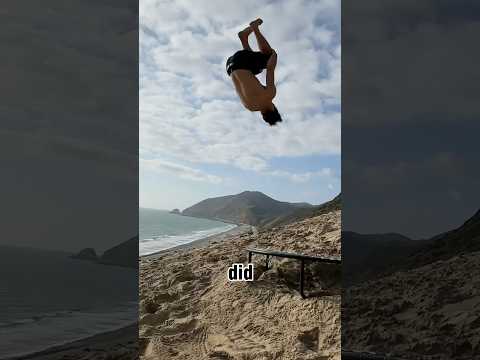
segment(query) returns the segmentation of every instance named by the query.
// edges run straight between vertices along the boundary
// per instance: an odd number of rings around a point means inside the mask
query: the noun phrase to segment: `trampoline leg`
[[[268,271],[269,265],[269,255],[267,255],[266,258],[266,268]]]

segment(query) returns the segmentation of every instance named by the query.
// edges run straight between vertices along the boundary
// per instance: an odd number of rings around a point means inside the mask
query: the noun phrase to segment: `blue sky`
[[[328,200],[340,192],[340,1],[235,1],[143,0],[140,5],[140,206],[164,209],[187,207],[205,198],[237,193],[247,190],[259,190],[279,200],[296,202],[303,201],[317,204]],[[259,113],[251,113],[242,106],[237,97],[233,85],[225,72],[225,59],[241,48],[236,33],[258,16],[264,20],[261,30],[279,55],[276,72],[277,94],[275,102],[285,121],[273,129],[263,122]],[[253,49],[258,49],[253,35],[249,40]],[[265,73],[258,76],[264,83]]]

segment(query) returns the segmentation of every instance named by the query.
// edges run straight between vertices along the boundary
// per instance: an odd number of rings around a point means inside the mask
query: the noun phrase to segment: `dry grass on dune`
[[[252,246],[311,254],[332,256],[340,254],[340,212],[336,211],[276,229],[255,234],[245,234],[198,249],[188,249],[164,254],[157,258],[142,258],[140,266],[140,331],[142,359],[292,359],[340,359],[340,275],[337,268],[310,266],[307,278],[311,294],[313,287],[322,288],[318,295],[302,300],[297,291],[297,279],[296,260],[275,260],[266,272],[261,258],[256,265],[254,282],[228,282],[227,277],[228,267],[233,263],[246,261],[246,248]]]

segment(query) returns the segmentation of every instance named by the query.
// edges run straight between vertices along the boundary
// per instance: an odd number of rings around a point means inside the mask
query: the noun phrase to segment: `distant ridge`
[[[99,263],[107,265],[113,265],[129,267],[134,268],[138,268],[139,248],[139,240],[138,236],[136,236],[112,248],[105,251],[99,259]]]
[[[182,215],[219,220],[225,220],[230,222],[247,224],[257,226],[263,226],[274,221],[279,218],[286,217],[293,214],[301,209],[311,209],[315,207],[307,203],[296,203],[282,202],[274,199],[258,191],[245,191],[238,194],[206,199],[182,211]]]
[[[303,220],[304,219],[313,217],[325,214],[337,210],[341,210],[341,193],[333,199],[325,203],[320,205],[304,207],[300,207],[291,213],[280,216],[265,224],[265,228],[271,228],[280,226]]]
[[[343,276],[344,284],[348,286],[363,281],[385,276],[397,271],[404,271],[427,265],[440,260],[446,260],[455,256],[480,251],[480,210],[456,229],[440,234],[426,240],[412,240],[400,234],[362,234],[346,231],[342,232],[342,254],[345,266]]]
[[[444,260],[458,255],[480,251],[480,209],[476,213],[456,229],[449,231],[431,238],[427,246],[417,253],[410,259],[409,258],[408,266],[422,266],[440,260]]]
[[[400,234],[395,233],[375,234],[363,234],[347,231],[342,231],[342,238],[343,278],[344,285],[349,286],[356,283],[368,280],[384,275],[387,271],[393,267],[399,266],[417,251],[426,246],[426,242],[414,240]]]

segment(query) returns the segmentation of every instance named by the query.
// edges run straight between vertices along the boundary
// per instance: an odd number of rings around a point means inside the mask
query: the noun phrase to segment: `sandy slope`
[[[343,295],[342,321],[342,344],[344,349],[388,353],[392,353],[399,357],[407,359],[480,359],[480,251],[469,254],[457,256],[404,272],[398,272],[390,276],[347,289]]]
[[[252,246],[320,255],[340,255],[340,212],[336,211],[280,228],[255,234],[244,234],[198,249],[187,249],[167,253],[155,258],[142,258],[140,266],[140,347],[144,359],[340,359],[340,274],[334,265],[310,266],[307,276],[312,297],[302,300],[297,291],[297,263],[291,260],[275,260],[267,272],[263,266],[263,259],[259,258],[255,270],[256,281],[230,283],[227,279],[227,269],[233,263],[246,261],[245,247]]]

